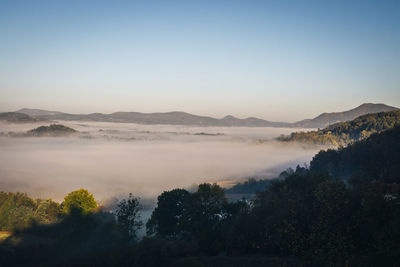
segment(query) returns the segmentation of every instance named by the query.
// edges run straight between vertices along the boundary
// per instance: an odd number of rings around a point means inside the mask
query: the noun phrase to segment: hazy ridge
[[[382,104],[365,103],[351,110],[341,112],[323,113],[312,119],[307,119],[293,123],[283,122],[274,122],[253,117],[243,119],[237,118],[231,115],[228,115],[220,119],[206,116],[200,116],[178,111],[162,113],[119,112],[108,114],[99,113],[83,114],[72,114],[55,111],[49,111],[45,110],[24,108],[15,112],[28,115],[34,120],[56,120],[79,121],[122,122],[144,124],[162,124],[181,125],[204,126],[232,126],[255,127],[288,127],[311,128],[321,128],[333,123],[348,121],[365,114],[398,110],[398,108]]]

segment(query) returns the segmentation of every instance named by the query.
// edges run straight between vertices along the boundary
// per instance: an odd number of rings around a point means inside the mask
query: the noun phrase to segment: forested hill
[[[257,179],[251,178],[232,187],[226,190],[227,195],[241,194],[244,196],[254,195],[258,192],[264,191],[266,187],[277,181],[281,181],[293,174],[303,174],[308,171],[317,172],[326,172],[334,178],[345,180],[351,179],[355,182],[360,179],[364,182],[368,182],[375,180],[385,183],[400,183],[400,126],[398,126],[380,133],[376,133],[365,139],[351,144],[344,148],[323,150],[315,155],[310,163],[310,167],[302,167],[298,165],[296,169],[289,168],[281,173],[278,178],[270,179]]]
[[[400,183],[400,125],[393,128],[378,134],[378,133],[372,135],[367,139],[351,144],[346,147],[335,150],[331,149],[322,151],[315,155],[310,164],[310,171],[326,171],[335,178],[345,179],[352,178],[352,179],[368,181],[375,180],[385,183]]]
[[[363,115],[373,113],[394,111],[399,109],[395,107],[379,103],[375,104],[376,103],[365,103],[350,110],[339,112],[323,113],[316,117],[312,119],[308,119],[304,120],[294,123],[296,127],[311,128],[323,128],[327,126],[335,123],[348,121],[356,118]]]
[[[390,129],[400,124],[400,112],[398,109],[397,111],[383,112],[364,115],[350,121],[333,124],[321,130],[305,132],[294,132],[287,136],[282,136],[277,139],[280,141],[292,141],[315,144],[328,145],[332,145],[336,146],[349,144],[355,141],[363,140],[372,134]]]
[[[48,126],[41,126],[37,128],[31,130],[27,132],[28,137],[29,136],[61,136],[70,135],[76,133],[77,133],[77,131],[69,127],[63,125],[57,124],[52,124]]]

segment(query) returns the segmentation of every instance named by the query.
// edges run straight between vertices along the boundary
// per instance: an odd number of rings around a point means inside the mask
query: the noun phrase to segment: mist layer
[[[252,176],[272,178],[287,167],[308,162],[319,148],[307,148],[291,144],[280,144],[270,140],[280,134],[287,134],[292,129],[278,128],[215,127],[198,127],[155,125],[144,125],[117,123],[103,123],[61,122],[66,125],[80,131],[79,135],[72,137],[38,137],[22,138],[0,137],[0,190],[26,192],[33,196],[61,200],[66,193],[79,188],[86,188],[100,200],[130,192],[145,197],[153,197],[165,190],[176,188],[186,188],[202,182],[214,182],[226,180],[236,181]],[[26,131],[37,125],[23,125],[1,124],[1,132]]]

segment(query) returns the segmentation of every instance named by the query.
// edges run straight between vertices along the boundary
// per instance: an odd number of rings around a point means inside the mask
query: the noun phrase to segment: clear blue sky
[[[255,116],[266,119],[291,121],[315,116],[324,111],[339,111],[354,107],[364,102],[381,102],[400,107],[400,1],[233,1],[93,1],[0,1],[0,111],[14,110],[24,107],[58,110],[77,113],[127,111],[156,112],[178,110],[219,117],[230,114],[240,117]]]

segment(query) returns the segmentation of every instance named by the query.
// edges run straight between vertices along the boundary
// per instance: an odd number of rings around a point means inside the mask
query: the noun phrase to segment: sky
[[[195,114],[222,117],[229,114],[242,118],[252,116],[274,121],[293,121],[314,117],[323,112],[341,111],[353,108],[365,102],[382,103],[400,107],[400,1],[238,1],[234,0],[194,1],[44,1],[0,0],[0,111],[9,111],[27,107],[78,113],[128,111],[151,112],[184,111]]]

